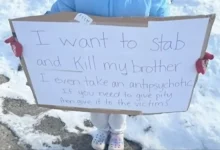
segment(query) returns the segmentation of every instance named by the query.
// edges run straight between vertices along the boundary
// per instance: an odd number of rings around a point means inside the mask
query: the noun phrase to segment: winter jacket
[[[160,17],[168,16],[169,14],[169,7],[168,0],[57,0],[52,6],[51,10],[46,13],[46,14],[50,14],[60,12],[71,12],[86,13],[86,14],[99,16],[110,17],[141,17],[147,16]]]

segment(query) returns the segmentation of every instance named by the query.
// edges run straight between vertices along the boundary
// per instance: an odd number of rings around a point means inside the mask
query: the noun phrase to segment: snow
[[[206,75],[200,76],[194,92],[192,102],[188,111],[183,113],[177,113],[143,116],[129,117],[127,121],[127,129],[125,135],[127,139],[139,142],[144,146],[143,150],[156,149],[216,149],[220,148],[220,92],[219,84],[220,82],[220,72],[218,67],[220,63],[220,5],[219,0],[173,0],[171,11],[171,15],[190,15],[215,13],[217,14],[209,42],[208,51],[215,54],[215,58],[209,65]],[[11,81],[0,86],[0,97],[5,97],[22,98],[31,104],[35,104],[34,99],[30,89],[26,84],[26,78],[23,72],[17,72],[16,70],[19,60],[13,56],[13,54],[9,46],[4,44],[3,40],[11,35],[10,28],[8,22],[8,18],[13,18],[32,15],[44,14],[55,0],[9,0],[11,1],[0,0],[0,35],[1,39],[0,44],[0,73],[10,77]],[[61,118],[69,132],[77,132],[74,126],[78,126],[87,132],[92,134],[95,128],[86,128],[83,124],[83,119],[89,119],[89,113],[64,111],[58,110],[53,110],[43,113],[38,116],[32,116],[26,115],[22,117],[17,116],[11,113],[6,115],[2,114],[2,99],[0,98],[0,121],[6,124],[15,131],[15,132],[20,138],[20,140],[31,145],[33,149],[41,149],[45,148],[42,143],[50,143],[51,149],[60,148],[59,145],[51,145],[52,141],[58,137],[34,131],[33,125],[38,123],[43,117],[47,115]],[[151,125],[151,129],[147,133],[143,130],[147,128]]]

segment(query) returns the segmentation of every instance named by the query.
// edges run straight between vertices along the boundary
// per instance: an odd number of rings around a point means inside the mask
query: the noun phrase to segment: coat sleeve
[[[150,16],[157,17],[165,17],[170,15],[170,2],[169,4],[168,0],[153,0],[152,3],[150,11]]]
[[[52,6],[50,10],[45,13],[46,14],[51,14],[61,12],[74,12],[75,10],[75,0],[57,0]]]

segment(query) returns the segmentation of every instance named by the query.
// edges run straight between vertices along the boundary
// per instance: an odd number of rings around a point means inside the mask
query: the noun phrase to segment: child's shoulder
[[[51,11],[51,13],[55,12],[68,11],[74,11],[91,14],[95,15],[108,16],[144,16],[148,15],[155,16],[163,16],[167,15],[168,9],[168,0],[101,0],[103,1],[95,0],[57,0],[53,5]]]

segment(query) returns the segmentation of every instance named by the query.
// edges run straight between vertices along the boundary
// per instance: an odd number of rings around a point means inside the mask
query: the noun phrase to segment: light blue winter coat
[[[169,7],[168,0],[57,0],[52,6],[51,10],[46,13],[47,14],[55,13],[60,12],[70,12],[74,11],[75,12],[84,13],[92,15],[110,17],[126,17],[150,16],[159,17],[168,16],[169,14]]]

